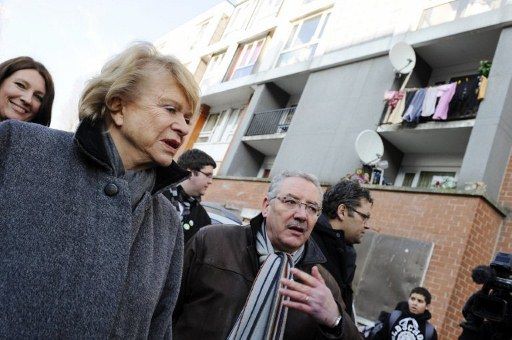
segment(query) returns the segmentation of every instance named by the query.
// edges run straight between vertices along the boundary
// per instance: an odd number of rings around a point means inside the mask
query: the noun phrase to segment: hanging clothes
[[[478,109],[479,103],[477,98],[478,94],[478,90],[479,80],[477,75],[471,75],[458,80],[456,90],[454,95],[449,105],[449,116],[462,116],[475,115]]]
[[[450,84],[440,85],[436,88],[438,89],[437,96],[440,97],[439,101],[436,108],[434,115],[433,114],[432,119],[439,120],[446,120],[448,112],[450,102],[455,94],[457,83],[448,83]]]
[[[477,98],[479,100],[483,100],[485,97],[485,95],[488,83],[488,78],[484,76],[480,76],[479,88]]]
[[[437,87],[429,87],[427,90],[423,104],[421,116],[424,117],[429,117],[433,115],[435,111],[438,90]]]
[[[412,100],[405,113],[402,119],[408,122],[418,122],[421,114],[424,100],[426,92],[427,92],[425,88],[422,88],[417,91]]]
[[[405,108],[406,111],[409,106],[417,91],[417,89],[409,89],[407,90],[406,91]]]
[[[405,91],[386,91],[385,95],[385,99],[388,98],[388,107],[383,123],[397,124],[401,122],[401,117],[405,107]]]

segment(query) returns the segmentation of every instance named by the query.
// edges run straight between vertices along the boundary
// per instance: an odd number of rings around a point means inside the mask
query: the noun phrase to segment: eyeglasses
[[[359,211],[353,208],[348,208],[351,210],[357,213],[363,220],[363,222],[367,222],[370,218],[371,217],[370,214],[366,214]]]
[[[201,173],[208,178],[212,179],[213,177],[213,173],[206,173],[200,170],[196,170]]]
[[[306,203],[299,201],[299,200],[289,196],[287,196],[281,197],[277,196],[273,198],[275,198],[279,200],[288,210],[291,210],[300,209],[301,206],[304,206],[306,213],[311,216],[319,216],[321,211],[321,207],[315,204],[310,203]]]

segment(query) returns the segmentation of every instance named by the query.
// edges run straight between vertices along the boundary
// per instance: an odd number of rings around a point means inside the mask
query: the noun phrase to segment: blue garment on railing
[[[427,89],[423,88],[417,91],[407,109],[403,117],[403,120],[409,122],[418,122],[421,115],[424,98],[425,98],[426,90]]]

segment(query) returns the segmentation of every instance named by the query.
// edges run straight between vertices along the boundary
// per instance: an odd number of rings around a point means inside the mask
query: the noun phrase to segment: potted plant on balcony
[[[481,60],[480,63],[480,65],[478,69],[479,74],[488,78],[489,74],[492,64],[492,62],[488,60]]]

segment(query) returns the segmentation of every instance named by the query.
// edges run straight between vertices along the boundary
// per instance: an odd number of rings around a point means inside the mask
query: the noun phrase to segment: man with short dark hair
[[[266,339],[342,339],[347,340],[360,339],[359,332],[345,310],[339,289],[334,279],[322,266],[326,259],[310,236],[321,209],[322,192],[318,179],[307,173],[285,171],[273,179],[262,203],[262,211],[247,226],[227,225],[208,226],[202,229],[186,245],[183,276],[179,299],[173,317],[173,334],[175,339],[228,340],[249,339],[259,340]]]
[[[427,321],[431,318],[431,314],[428,309],[431,302],[431,294],[425,287],[416,287],[410,292],[408,301],[403,301],[397,304],[394,311],[390,313],[383,313],[380,318],[382,328],[371,337],[372,340],[397,340],[401,339],[420,340],[437,340],[437,333],[434,326]]]
[[[326,268],[336,280],[342,292],[343,299],[347,306],[347,311],[354,320],[352,283],[356,267],[356,253],[353,245],[360,243],[367,229],[369,229],[368,222],[373,202],[370,192],[356,181],[344,179],[328,189],[324,195],[322,214],[319,218],[313,231],[313,237],[327,258]]]
[[[181,218],[181,223],[184,230],[184,239],[185,243],[203,226],[211,224],[211,220],[208,214],[204,208],[200,203],[201,198],[205,193],[212,182],[213,172],[216,167],[216,163],[211,156],[198,149],[192,149],[183,153],[178,159],[177,164],[182,168],[191,171],[191,177],[186,180],[179,185],[172,188],[164,194],[173,204],[180,214]]]

